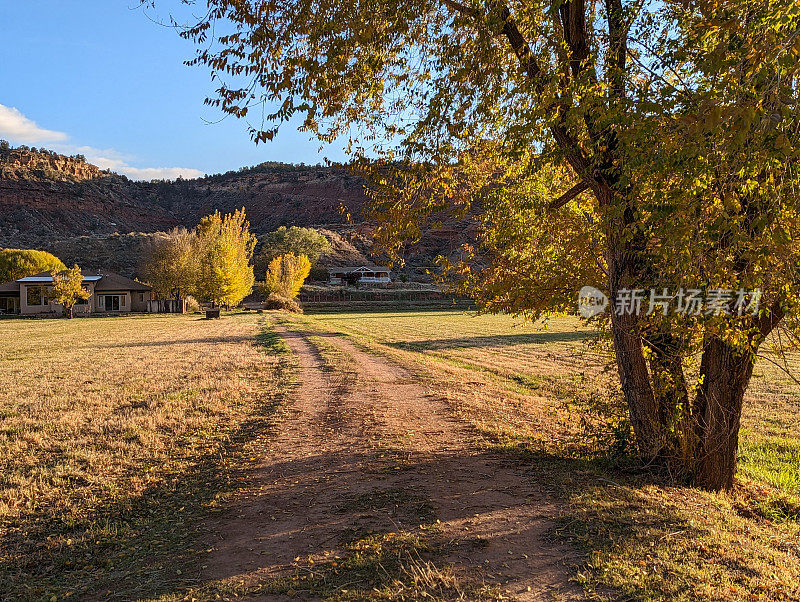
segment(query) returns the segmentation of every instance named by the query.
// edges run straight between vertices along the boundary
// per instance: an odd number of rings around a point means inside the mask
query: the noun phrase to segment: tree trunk
[[[618,371],[640,454],[647,460],[665,460],[695,484],[710,490],[731,489],[735,474],[741,413],[744,394],[751,378],[756,349],[784,315],[777,300],[770,311],[752,321],[747,348],[737,349],[715,336],[710,337],[704,349],[700,369],[701,377],[693,403],[689,404],[687,387],[681,364],[680,342],[668,340],[661,354],[656,351],[648,369],[639,315],[634,311],[617,314],[614,302],[620,290],[641,288],[648,279],[647,246],[637,222],[633,205],[623,191],[616,190],[616,180],[607,173],[604,179],[595,181],[593,190],[601,208],[609,212],[605,230],[608,285],[611,303],[611,325]]]
[[[667,332],[657,332],[648,336],[648,344],[652,353],[650,359],[650,371],[658,415],[657,419],[664,443],[662,455],[669,464],[673,472],[687,477],[691,475],[696,447],[694,427],[687,383],[683,369],[682,360],[683,345]]]
[[[635,313],[625,313],[617,315],[614,305],[619,290],[633,287],[638,280],[636,253],[633,248],[636,244],[624,235],[633,218],[627,210],[623,216],[609,219],[606,231],[606,254],[610,299],[611,325],[616,359],[621,386],[628,407],[632,425],[640,453],[649,459],[655,458],[662,452],[663,440],[657,418],[657,406],[650,380],[639,328],[639,316]],[[610,186],[603,186],[595,193],[602,207],[614,211],[615,194]]]
[[[723,490],[732,488],[736,468],[741,411],[744,394],[753,371],[754,358],[750,350],[738,351],[718,338],[714,336],[707,345],[702,357],[700,372],[702,381],[698,389],[694,410],[697,446],[695,483],[710,490]]]
[[[621,386],[628,408],[638,447],[641,454],[649,459],[659,456],[663,448],[663,440],[657,418],[658,414],[656,402],[650,382],[648,370],[639,333],[636,324],[637,316],[629,315],[618,316],[612,313],[612,330],[615,354]]]

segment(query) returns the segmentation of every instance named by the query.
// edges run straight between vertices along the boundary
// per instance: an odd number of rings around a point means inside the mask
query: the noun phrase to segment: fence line
[[[437,302],[442,303],[455,302],[465,302],[469,300],[437,292],[427,291],[393,291],[389,292],[377,291],[362,292],[358,291],[344,291],[329,293],[301,292],[299,299],[302,303],[341,303],[364,302]]]

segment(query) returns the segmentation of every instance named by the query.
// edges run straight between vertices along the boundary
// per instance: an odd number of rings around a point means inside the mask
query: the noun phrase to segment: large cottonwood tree
[[[419,234],[419,220],[455,205],[462,209],[478,201],[485,218],[482,244],[473,252],[483,270],[460,268],[469,286],[489,309],[539,312],[563,306],[592,275],[613,299],[621,290],[684,286],[763,289],[758,315],[665,316],[612,313],[610,323],[621,383],[641,454],[669,461],[695,482],[715,490],[732,486],[742,402],[759,345],[794,308],[797,292],[798,68],[800,8],[795,0],[566,0],[550,2],[510,0],[208,0],[208,13],[183,34],[200,45],[194,64],[206,65],[221,84],[210,104],[250,121],[254,141],[271,140],[279,124],[300,114],[304,128],[325,140],[346,137],[350,151],[384,160],[376,184],[376,214],[384,218],[381,236],[390,243]],[[683,365],[698,353],[700,378],[690,387]],[[543,182],[541,173],[557,174]]]
[[[140,270],[143,277],[152,287],[155,294],[164,299],[173,298],[177,300],[182,300],[195,292],[200,270],[200,257],[198,251],[198,243],[196,231],[190,231],[185,228],[175,228],[169,232],[152,240],[141,261]]]
[[[6,248],[0,250],[0,282],[4,283],[48,271],[61,271],[67,268],[60,259],[47,252],[31,249],[20,249]]]

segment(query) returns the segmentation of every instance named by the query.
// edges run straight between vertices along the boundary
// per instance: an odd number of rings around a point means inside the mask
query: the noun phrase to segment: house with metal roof
[[[363,266],[340,267],[335,267],[329,268],[329,279],[332,284],[343,284],[348,283],[353,284],[361,282],[366,283],[387,283],[391,282],[390,275],[388,268],[371,265],[361,265]]]
[[[101,270],[95,273],[83,273],[83,287],[91,293],[87,300],[79,301],[74,308],[75,315],[110,314],[148,311],[152,294],[152,287],[107,270]],[[63,310],[62,305],[50,301],[48,293],[52,287],[53,279],[49,271],[38,274],[0,285],[0,313],[26,315],[49,314],[60,315]]]

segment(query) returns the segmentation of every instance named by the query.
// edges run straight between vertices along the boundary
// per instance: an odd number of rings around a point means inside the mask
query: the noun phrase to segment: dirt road
[[[254,599],[316,599],[334,593],[348,599],[362,599],[373,593],[405,591],[407,598],[420,597],[423,590],[436,597],[469,599],[558,600],[581,598],[581,589],[569,580],[570,550],[553,541],[552,532],[556,506],[526,478],[524,469],[513,465],[500,454],[480,450],[471,429],[453,417],[444,401],[429,393],[411,373],[383,357],[363,350],[345,337],[278,326],[278,330],[296,357],[298,383],[289,400],[289,414],[263,452],[263,461],[252,476],[255,486],[218,520],[207,525],[212,548],[203,580],[223,580],[243,595]]]

